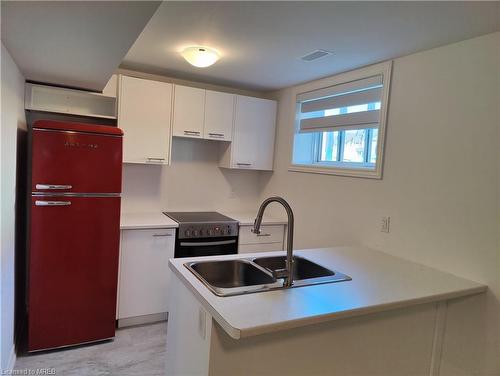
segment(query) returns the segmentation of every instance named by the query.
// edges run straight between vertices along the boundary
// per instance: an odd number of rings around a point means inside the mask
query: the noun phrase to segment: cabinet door
[[[238,253],[242,254],[245,253],[272,252],[270,251],[280,251],[284,250],[283,243],[279,242],[274,242],[276,243],[269,243],[247,244],[240,244],[238,248]]]
[[[285,235],[285,225],[262,225],[260,234],[256,234],[251,231],[253,226],[240,226],[239,233],[239,240],[238,253],[246,253],[270,251],[278,251],[283,250]]]
[[[232,141],[232,133],[234,109],[235,95],[231,94],[206,90],[205,111],[204,138],[208,139],[228,141]]]
[[[259,135],[258,146],[258,152],[256,156],[256,168],[263,170],[273,170],[274,153],[275,143],[276,121],[277,101],[262,99],[257,99],[257,104],[255,104],[257,131]]]
[[[243,168],[261,170],[272,170],[273,166],[274,148],[276,117],[276,102],[271,100],[242,96],[237,96],[233,141],[231,153],[231,168]]]
[[[167,260],[174,257],[175,235],[175,229],[148,229],[146,230],[123,230],[122,237],[120,265],[119,307],[118,319],[168,312],[167,300],[170,276],[170,271]]]
[[[197,88],[175,85],[174,94],[173,127],[173,135],[176,136],[196,138],[203,138],[205,102],[205,90]]]
[[[171,129],[172,95],[172,84],[124,76],[120,77],[118,126],[124,130],[123,159],[124,163],[147,163],[168,164],[170,157]]]
[[[284,225],[262,225],[260,234],[256,234],[252,232],[253,226],[240,226],[239,233],[239,240],[240,244],[248,244],[271,243],[283,243],[284,235]]]

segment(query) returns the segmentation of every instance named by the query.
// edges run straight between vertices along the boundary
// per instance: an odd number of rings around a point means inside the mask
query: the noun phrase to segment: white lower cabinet
[[[134,229],[121,231],[121,243],[117,317],[119,321],[119,326],[132,325],[164,319],[168,310],[167,304],[170,278],[170,270],[168,266],[168,260],[174,257],[175,237],[175,229]]]
[[[272,243],[250,244],[240,244],[238,249],[238,253],[253,253],[264,252],[277,251],[281,251],[284,249],[282,241],[278,243]]]
[[[284,249],[285,231],[285,225],[281,224],[282,225],[261,225],[261,234],[256,234],[251,231],[254,226],[240,226],[239,233],[239,238],[238,253],[247,253],[271,251],[280,251]]]

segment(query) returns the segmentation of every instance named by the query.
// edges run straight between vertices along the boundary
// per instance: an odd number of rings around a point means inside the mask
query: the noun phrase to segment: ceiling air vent
[[[299,58],[302,60],[308,62],[316,60],[332,54],[332,52],[330,51],[325,50],[321,49],[319,49],[310,52]]]

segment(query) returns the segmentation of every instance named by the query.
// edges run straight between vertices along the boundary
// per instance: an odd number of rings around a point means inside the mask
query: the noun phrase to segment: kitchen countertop
[[[178,223],[174,221],[160,211],[158,212],[143,212],[127,213],[125,212],[121,213],[120,224],[120,229],[136,229],[159,228],[178,228]],[[220,213],[238,221],[242,226],[253,225],[256,214],[248,213],[234,213],[222,212]],[[286,218],[273,217],[265,215],[262,222],[265,225],[279,225],[288,223]]]
[[[227,297],[219,297],[210,292],[183,264],[190,261],[245,258],[257,256],[283,255],[285,252],[271,252],[223,256],[176,259],[170,259],[169,266],[186,286],[191,290],[202,305],[231,337],[236,339],[333,320],[357,316],[420,304],[440,301],[485,292],[488,286],[381,252],[362,247],[337,247],[294,251],[294,254],[302,256],[324,266],[351,276],[352,281],[294,288]]]
[[[122,230],[127,229],[141,229],[164,228],[178,228],[178,223],[174,221],[167,216],[160,212],[150,212],[148,213],[121,213],[120,222],[120,227]]]
[[[250,212],[224,212],[224,211],[220,213],[236,220],[243,226],[253,225],[257,212],[254,213]],[[270,216],[264,213],[262,224],[269,225],[280,225],[287,224],[287,220],[286,217],[280,217]]]

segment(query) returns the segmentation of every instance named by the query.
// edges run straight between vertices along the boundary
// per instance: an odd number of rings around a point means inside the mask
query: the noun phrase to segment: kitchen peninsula
[[[222,297],[214,295],[185,265],[194,259],[171,259],[169,265],[172,271],[172,288],[167,337],[167,375],[322,375],[333,374],[356,375],[426,375],[438,363],[446,319],[446,302],[452,299],[486,292],[487,286],[377,251],[361,247],[336,247],[295,251],[295,255],[350,276],[353,280],[340,282]],[[283,251],[195,259],[197,262],[283,255]]]

